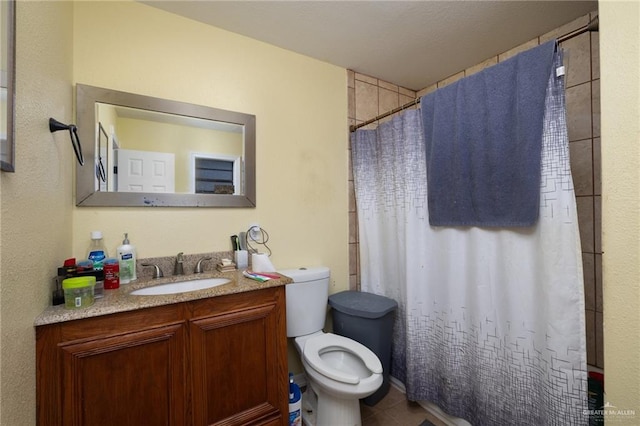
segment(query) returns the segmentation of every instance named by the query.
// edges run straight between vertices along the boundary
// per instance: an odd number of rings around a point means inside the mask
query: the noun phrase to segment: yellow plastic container
[[[86,276],[84,277],[74,277],[63,280],[62,287],[64,291],[65,303],[65,308],[70,309],[78,309],[85,308],[92,305],[94,302],[94,290],[96,282],[96,276]]]

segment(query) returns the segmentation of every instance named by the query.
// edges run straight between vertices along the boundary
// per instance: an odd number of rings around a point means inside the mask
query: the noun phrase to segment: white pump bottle
[[[117,247],[117,255],[119,266],[119,275],[121,284],[126,284],[137,279],[136,270],[136,254],[135,247],[131,245],[128,239],[128,233],[125,233],[122,245]]]

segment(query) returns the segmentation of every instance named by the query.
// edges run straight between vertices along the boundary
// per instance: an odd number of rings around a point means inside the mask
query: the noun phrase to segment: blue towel
[[[539,210],[541,145],[547,84],[552,74],[552,66],[558,43],[553,40],[422,97],[421,106],[426,149],[429,222],[434,226],[526,227],[536,224]]]

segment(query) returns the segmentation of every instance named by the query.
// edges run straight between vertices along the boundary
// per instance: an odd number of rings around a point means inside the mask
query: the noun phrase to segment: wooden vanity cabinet
[[[195,301],[190,304],[191,310],[189,328],[191,349],[193,414],[194,425],[249,424],[288,425],[288,382],[285,301],[284,286],[268,291],[258,291]]]
[[[286,425],[288,421],[288,386],[284,286],[259,290],[36,327],[37,373],[37,423],[44,426],[59,425],[115,426],[136,425]]]

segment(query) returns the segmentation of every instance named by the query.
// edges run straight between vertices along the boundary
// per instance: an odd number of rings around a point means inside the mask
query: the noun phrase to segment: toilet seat
[[[333,368],[320,358],[324,352],[331,350],[336,350],[348,352],[358,357],[372,374],[382,374],[383,370],[379,358],[367,347],[353,340],[346,337],[328,333],[307,340],[304,346],[303,355],[308,363],[317,371],[327,377],[336,381],[349,384],[358,384],[361,379],[356,375]]]

